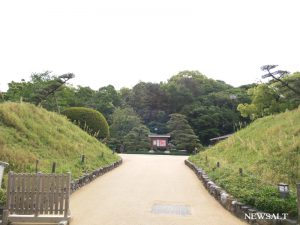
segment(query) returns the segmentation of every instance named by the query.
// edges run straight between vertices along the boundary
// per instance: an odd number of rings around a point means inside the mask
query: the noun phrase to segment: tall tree
[[[166,113],[167,107],[167,100],[165,91],[162,89],[160,84],[140,82],[136,85],[133,88],[128,99],[128,102],[134,109],[142,119],[145,124],[150,128],[151,132],[162,133],[166,131],[166,123],[168,118],[168,114]]]
[[[240,118],[239,113],[227,107],[223,106],[216,106],[210,105],[206,106],[199,103],[195,103],[195,104],[185,107],[185,111],[187,118],[193,129],[195,133],[199,138],[202,144],[209,145],[209,139],[222,135],[228,134],[234,132],[236,126],[239,122]]]
[[[124,138],[132,129],[141,125],[141,120],[139,117],[132,108],[128,108],[120,109],[122,108],[117,108],[112,115],[112,123],[110,127],[110,132],[111,136],[109,141],[109,145],[113,148],[116,149],[114,148],[120,149],[121,146],[124,145]]]
[[[124,143],[126,151],[145,151],[150,149],[150,144],[148,136],[150,131],[149,130],[145,125],[140,125],[138,126],[133,128],[124,138]]]
[[[272,80],[265,84],[261,84],[249,89],[248,93],[251,98],[251,103],[239,104],[237,108],[240,112],[243,117],[248,117],[254,120],[254,119],[272,114],[282,112],[287,109],[291,110],[299,106],[300,102],[300,98],[298,95],[285,85],[282,85],[282,82]],[[283,82],[287,83],[295,89],[300,89],[300,73],[295,73],[282,78]]]
[[[37,105],[43,103],[41,102],[47,100],[48,97],[55,94],[65,83],[76,76],[72,73],[66,73],[68,74],[64,74],[57,77],[53,77],[53,79],[48,80],[43,87],[38,90],[36,90],[35,101],[35,102]],[[35,77],[34,75],[33,80],[34,82]]]
[[[232,87],[228,85],[221,81],[216,81],[212,79],[207,78],[206,76],[202,74],[198,71],[182,71],[177,74],[169,79],[169,80],[163,87],[166,91],[168,99],[168,103],[169,113],[180,112],[185,105],[191,104],[200,99],[204,96],[210,93],[225,90]]]
[[[288,71],[279,70],[271,72],[271,70],[272,70],[279,66],[277,65],[265,65],[261,67],[261,71],[262,70],[268,73],[264,75],[263,74],[262,78],[271,78],[275,81],[279,82],[284,86],[291,90],[296,94],[300,96],[300,91],[293,87],[285,80],[283,78],[290,74]]]
[[[92,89],[89,87],[78,86],[75,91],[75,102],[73,106],[84,107],[94,108],[93,107],[94,103],[93,100],[95,96],[96,91]]]
[[[92,107],[104,114],[107,119],[108,117],[109,122],[111,122],[111,116],[114,111],[116,108],[116,107],[120,106],[120,97],[118,93],[112,85],[110,85],[103,87],[99,88],[99,90],[95,92],[95,95],[93,96]]]
[[[189,151],[187,152],[192,152],[196,149],[194,148],[200,149],[202,145],[201,145],[199,140],[198,138],[189,124],[185,116],[184,115],[175,113],[170,115],[170,120],[167,122],[167,126],[170,132],[171,136],[171,143],[175,145],[177,149],[184,149]]]
[[[32,73],[30,81],[26,81],[22,78],[21,82],[15,82],[13,81],[7,85],[10,87],[5,95],[8,100],[13,101],[20,101],[20,100],[36,104],[40,104],[46,108],[52,110],[59,110],[57,98],[57,94],[65,87],[66,82],[74,77],[73,73],[66,74],[59,76],[51,75],[51,71],[47,71],[43,73]]]

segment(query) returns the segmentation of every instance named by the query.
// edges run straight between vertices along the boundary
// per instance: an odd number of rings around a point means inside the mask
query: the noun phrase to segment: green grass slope
[[[39,162],[39,171],[50,173],[53,161],[57,163],[57,173],[61,173],[71,171],[73,178],[79,177],[84,173],[99,167],[113,163],[119,159],[118,155],[113,155],[111,150],[91,136],[69,121],[65,117],[27,103],[4,103],[0,105],[0,160],[8,162],[10,165],[6,171],[11,170],[17,172],[35,172],[35,163],[38,158]],[[86,162],[83,164],[80,163],[80,157],[83,153],[86,157]]]
[[[298,109],[291,111],[258,119],[247,127],[239,131],[228,139],[196,155],[188,158],[193,162],[204,169],[216,183],[223,187],[230,193],[245,203],[255,206],[256,208],[270,212],[289,212],[292,216],[296,214],[296,196],[295,191],[296,183],[300,181],[300,107]],[[289,184],[292,191],[290,196],[287,200],[280,199],[277,189],[278,182],[284,182]],[[239,168],[243,168],[244,176],[239,176]],[[216,167],[217,162],[220,162],[220,168]]]

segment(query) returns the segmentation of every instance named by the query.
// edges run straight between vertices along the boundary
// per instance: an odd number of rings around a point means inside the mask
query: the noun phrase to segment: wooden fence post
[[[81,158],[81,163],[83,164],[85,160],[85,155],[82,155]]]
[[[6,208],[7,211],[3,212],[3,224],[6,224],[8,222],[7,219],[8,214],[10,209],[11,209],[12,206],[11,201],[12,203],[11,198],[11,194],[10,194],[12,186],[12,181],[13,177],[12,179],[14,173],[11,170],[8,174],[8,183],[6,197],[7,195]]]
[[[243,176],[243,169],[241,168],[239,168],[239,172],[240,176]]]
[[[4,174],[5,166],[6,168],[9,164],[5,162],[0,161],[0,187],[1,189],[2,179]]]
[[[53,162],[52,167],[52,173],[55,173],[56,169],[56,162]]]
[[[66,190],[66,196],[65,205],[64,218],[67,219],[69,214],[69,204],[70,192],[71,176],[71,172],[68,172],[67,175]]]
[[[38,168],[39,160],[37,158],[36,163],[36,167],[35,170],[37,174],[38,172]]]
[[[37,174],[35,187],[36,189],[36,195],[35,212],[35,216],[36,218],[39,214],[40,209],[41,205],[41,200],[40,200],[42,196],[42,175],[40,172]]]

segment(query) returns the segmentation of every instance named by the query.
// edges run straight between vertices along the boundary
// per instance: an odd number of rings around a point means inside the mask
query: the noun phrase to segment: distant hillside
[[[194,156],[190,157],[190,160],[206,170],[211,178],[215,180],[219,185],[223,187],[230,193],[239,198],[247,204],[253,205],[262,210],[277,212],[279,211],[290,210],[291,214],[295,214],[296,208],[295,188],[296,182],[300,182],[300,107],[298,109],[291,111],[258,119],[247,127],[239,131],[226,140]],[[280,199],[277,189],[278,182],[284,182],[289,184],[292,190],[291,198],[284,201]],[[239,176],[239,168],[243,168],[244,176]],[[217,162],[220,162],[220,168],[216,168]]]
[[[43,172],[50,172],[52,163],[57,162],[57,173],[71,171],[73,178],[79,177],[84,173],[91,170],[111,163],[118,160],[118,156],[112,154],[111,150],[94,138],[69,121],[65,117],[27,103],[4,103],[0,105],[0,160],[8,162],[10,165],[7,171],[12,170],[16,172],[31,172],[35,171],[35,163],[38,158],[39,162],[39,170]],[[80,164],[80,158],[83,153],[86,158],[86,163]]]

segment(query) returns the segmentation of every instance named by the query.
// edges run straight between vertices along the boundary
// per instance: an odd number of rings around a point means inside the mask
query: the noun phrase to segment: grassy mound
[[[277,213],[283,212],[288,213],[293,217],[297,215],[296,200],[296,183],[300,181],[300,108],[295,110],[262,118],[255,121],[246,128],[239,131],[228,139],[194,156],[190,157],[190,160],[200,167],[204,169],[215,182],[243,202],[253,206],[260,210]],[[278,182],[284,182],[289,184],[291,189],[290,197],[286,199],[280,199],[277,187]],[[239,168],[243,168],[243,175],[239,175]],[[220,164],[220,168],[216,167],[218,161]]]
[[[65,117],[27,103],[4,103],[0,105],[0,160],[10,163],[9,167],[6,171],[11,170],[17,172],[35,172],[35,161],[39,159],[39,171],[51,173],[51,166],[54,161],[57,165],[57,173],[62,173],[70,170],[74,179],[89,171],[113,163],[119,159],[118,155],[113,155],[110,149],[72,123]],[[86,158],[85,163],[81,165],[80,158],[83,153]]]

